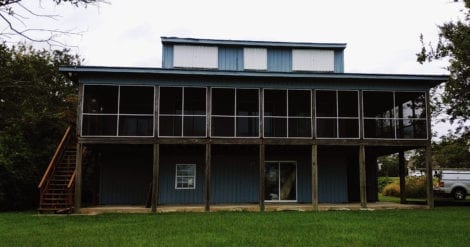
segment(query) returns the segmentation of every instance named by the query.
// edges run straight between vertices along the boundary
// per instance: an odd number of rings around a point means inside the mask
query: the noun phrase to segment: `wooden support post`
[[[82,170],[82,166],[83,144],[79,143],[77,143],[76,148],[76,162],[75,173],[76,171],[75,180],[75,186],[74,209],[74,213],[80,213],[81,203],[81,194]]]
[[[362,209],[367,207],[366,177],[366,173],[365,154],[365,149],[364,145],[360,145],[359,148],[359,174],[360,194],[360,199]]]
[[[430,209],[434,208],[433,186],[433,179],[432,162],[431,145],[430,143],[426,146],[425,150],[425,154],[426,172],[426,182],[427,200],[427,204]]]
[[[311,163],[312,175],[311,173],[312,179],[312,203],[314,211],[318,211],[318,172],[317,153],[317,145],[313,143],[312,147],[311,156]]]
[[[210,211],[210,198],[211,192],[210,188],[211,180],[210,178],[211,174],[211,145],[210,143],[206,143],[205,152],[205,211],[208,212]]]
[[[154,213],[156,212],[158,203],[158,187],[159,179],[158,181],[159,175],[159,159],[160,161],[159,152],[159,144],[157,143],[153,145],[153,168],[152,185],[151,208],[151,212]]]
[[[264,144],[260,144],[259,147],[259,209],[262,213],[265,209],[264,201],[265,199],[264,195],[265,193],[265,146]]]
[[[402,204],[406,204],[406,194],[405,175],[405,168],[406,170],[405,162],[404,151],[399,151],[398,159],[399,163],[398,166],[399,170],[400,188],[400,203]]]

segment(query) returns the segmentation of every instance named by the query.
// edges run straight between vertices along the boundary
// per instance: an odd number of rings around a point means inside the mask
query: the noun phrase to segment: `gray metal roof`
[[[181,69],[171,69],[144,67],[115,67],[93,66],[80,66],[76,67],[72,66],[61,66],[58,71],[69,73],[104,73],[127,74],[145,74],[149,75],[153,74],[158,75],[185,75],[212,76],[235,77],[243,77],[266,78],[272,77],[281,78],[320,78],[343,79],[362,79],[385,80],[427,81],[435,85],[448,80],[449,76],[447,75],[399,74],[378,74],[356,73],[327,73],[305,72],[265,72],[243,71],[231,71],[209,70],[197,70],[193,69],[189,70]]]
[[[346,43],[319,43],[297,42],[285,42],[263,41],[234,40],[203,39],[188,38],[168,37],[161,37],[162,44],[186,44],[209,45],[225,45],[232,46],[255,47],[270,47],[309,48],[332,49],[338,49],[342,50],[346,48]]]

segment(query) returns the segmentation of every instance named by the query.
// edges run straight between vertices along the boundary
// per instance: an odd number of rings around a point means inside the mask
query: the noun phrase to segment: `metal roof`
[[[255,47],[283,47],[288,48],[309,48],[332,49],[338,49],[342,50],[346,48],[346,43],[319,43],[297,42],[286,42],[264,41],[259,41],[237,40],[229,40],[207,39],[184,38],[174,37],[161,37],[162,44],[185,44],[208,45],[223,45],[232,46]]]
[[[158,75],[184,75],[211,76],[234,77],[243,77],[266,78],[272,77],[279,78],[303,78],[307,79],[311,78],[340,79],[362,79],[385,80],[427,81],[435,85],[448,80],[449,76],[447,75],[399,74],[378,74],[356,73],[327,73],[305,72],[275,72],[241,71],[232,71],[183,69],[171,69],[144,67],[116,67],[94,66],[60,66],[59,71],[67,73],[103,73],[126,74],[145,74],[149,75],[153,74]]]

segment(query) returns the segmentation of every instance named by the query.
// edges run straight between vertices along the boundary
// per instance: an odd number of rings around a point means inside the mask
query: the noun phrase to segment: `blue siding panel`
[[[268,49],[267,54],[267,67],[268,71],[273,72],[292,72],[292,50],[290,49]]]
[[[345,158],[337,157],[321,157],[318,161],[318,170],[319,202],[322,203],[344,203],[348,202],[348,182],[347,165],[347,161]]]
[[[259,184],[259,172],[258,151],[251,149],[242,150],[235,146],[224,147],[224,148],[214,146],[212,153],[211,176],[211,203],[254,203],[258,202]]]
[[[219,70],[238,71],[243,71],[244,64],[243,63],[243,50],[242,48],[226,47],[219,47],[218,50],[218,64]]]
[[[165,68],[173,68],[173,45],[163,45],[162,60],[162,67]]]
[[[199,146],[168,146],[160,145],[160,152],[159,189],[159,204],[202,204],[204,201],[204,184],[205,170],[204,149]],[[175,182],[176,164],[196,164],[196,185],[195,189],[175,189]]]
[[[152,148],[147,148],[141,149],[133,147],[114,146],[113,148],[101,152],[100,181],[99,203],[102,205],[145,205],[149,194],[150,184],[152,180]]]
[[[344,50],[335,50],[334,53],[334,72],[337,73],[344,73]]]

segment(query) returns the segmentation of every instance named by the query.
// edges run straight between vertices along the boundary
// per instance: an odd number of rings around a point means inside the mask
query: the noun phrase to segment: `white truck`
[[[457,200],[464,200],[467,194],[470,193],[470,170],[443,170],[438,173],[439,179],[439,184],[437,188],[433,188],[437,195],[452,196]]]

